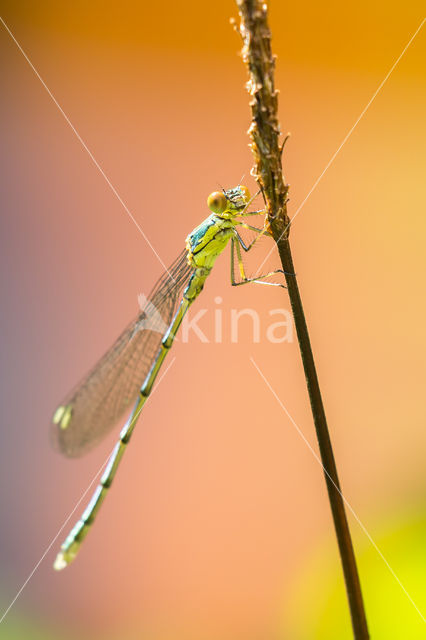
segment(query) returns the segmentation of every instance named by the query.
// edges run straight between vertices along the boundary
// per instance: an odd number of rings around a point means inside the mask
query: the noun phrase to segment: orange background
[[[174,364],[149,402],[110,495],[74,566],[59,575],[50,568],[59,545],[81,510],[77,509],[0,627],[0,637],[214,640],[303,639],[301,628],[312,613],[308,602],[292,606],[294,593],[323,544],[333,548],[326,571],[336,572],[342,588],[322,470],[249,359],[253,358],[316,452],[315,438],[297,345],[253,344],[248,320],[236,345],[227,331],[230,309],[257,308],[265,328],[269,309],[290,308],[286,294],[268,287],[229,287],[228,255],[220,259],[197,305],[209,310],[199,327],[213,337],[214,297],[223,297],[224,344],[176,343]],[[4,28],[0,24],[2,161],[1,178],[2,394],[0,602],[6,609],[107,456],[115,437],[87,457],[73,462],[59,457],[49,446],[46,430],[54,407],[137,311],[137,293],[147,293],[163,269]],[[426,32],[422,29],[294,222],[290,235],[344,493],[373,539],[391,522],[424,514],[425,404],[424,188]],[[181,251],[186,234],[207,215],[205,197],[220,184],[233,187],[252,166],[246,133],[249,123],[246,72],[237,53],[241,43],[227,21],[237,13],[233,2],[167,2],[161,3],[3,2],[1,15],[166,265]],[[290,215],[294,213],[422,20],[422,3],[293,3],[275,3],[270,8],[283,132],[292,131],[285,153],[285,174],[291,185]],[[418,639],[425,628],[381,558],[372,558],[381,580],[394,594],[395,606],[386,614],[397,621],[405,606]],[[425,605],[425,594],[404,573],[396,558],[386,558],[418,606]],[[371,544],[352,516],[351,523],[357,551]],[[369,613],[381,595],[363,581]]]

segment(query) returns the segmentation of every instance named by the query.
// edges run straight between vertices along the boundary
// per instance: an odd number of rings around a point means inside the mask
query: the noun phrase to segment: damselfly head
[[[246,207],[250,200],[250,193],[247,187],[239,185],[232,189],[221,192],[217,191],[210,194],[207,200],[208,206],[212,212],[220,216],[222,215],[231,216],[239,212]]]

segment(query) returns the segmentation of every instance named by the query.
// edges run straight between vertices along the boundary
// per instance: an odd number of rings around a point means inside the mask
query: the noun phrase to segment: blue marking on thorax
[[[194,230],[188,237],[190,248],[192,252],[195,252],[199,244],[201,244],[205,238],[208,233],[209,229],[217,226],[217,221],[214,215],[211,215],[202,223],[197,227]]]

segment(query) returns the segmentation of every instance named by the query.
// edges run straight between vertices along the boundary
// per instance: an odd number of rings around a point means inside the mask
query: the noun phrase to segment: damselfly
[[[214,192],[208,198],[207,203],[211,213],[186,239],[186,248],[159,280],[146,301],[140,314],[124,331],[109,350],[55,411],[51,427],[52,438],[57,450],[69,457],[76,457],[86,452],[102,439],[133,404],[133,409],[121,433],[96,490],[84,513],[64,542],[54,564],[55,570],[63,569],[74,559],[90,527],[111,484],[142,409],[152,389],[161,366],[172,344],[185,314],[202,290],[218,256],[231,240],[231,283],[235,286],[252,282],[284,286],[266,279],[270,276],[284,271],[278,270],[251,278],[247,277],[241,251],[248,252],[262,235],[271,236],[266,221],[261,229],[244,222],[247,216],[264,215],[265,211],[246,211],[252,200],[247,187],[239,185],[233,189]],[[244,241],[238,229],[248,229],[256,234],[251,242]]]

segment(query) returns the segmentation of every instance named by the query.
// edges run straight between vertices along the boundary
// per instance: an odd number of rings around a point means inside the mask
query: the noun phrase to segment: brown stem
[[[255,163],[253,173],[263,192],[267,206],[269,224],[277,245],[288,288],[316,431],[317,437],[345,580],[354,636],[358,640],[367,640],[369,636],[357,567],[332,447],[306,322],[296,276],[289,241],[290,222],[287,212],[288,187],[283,176],[281,162],[282,147],[279,143],[280,132],[278,118],[278,94],[274,86],[274,73],[275,61],[271,49],[271,36],[267,21],[267,7],[265,1],[253,0],[236,0],[241,19],[238,29],[244,41],[242,54],[249,71],[248,89],[251,99],[252,122],[249,131]]]

